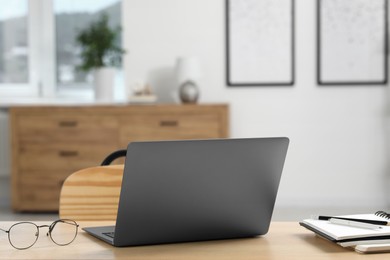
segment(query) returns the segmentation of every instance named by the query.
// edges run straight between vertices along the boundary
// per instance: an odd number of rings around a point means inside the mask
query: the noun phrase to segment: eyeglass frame
[[[1,231],[3,231],[8,234],[8,240],[12,247],[19,250],[24,250],[30,248],[35,245],[38,239],[40,234],[39,229],[40,231],[40,228],[48,227],[49,229],[47,233],[46,232],[46,236],[49,236],[52,242],[59,246],[65,246],[70,244],[76,239],[78,232],[79,225],[76,221],[69,219],[58,219],[53,222],[49,225],[38,225],[32,222],[27,221],[23,221],[15,223],[7,230],[0,228]],[[35,241],[29,246],[27,247],[21,248],[17,247],[11,242],[10,233],[11,229],[15,226],[22,224],[33,224],[37,229],[37,233]],[[77,226],[76,227],[76,231],[74,236],[72,240],[69,242],[65,244],[60,244],[58,243],[53,239],[51,234],[55,226],[55,225],[60,222]],[[73,223],[69,223],[69,221],[71,222]]]

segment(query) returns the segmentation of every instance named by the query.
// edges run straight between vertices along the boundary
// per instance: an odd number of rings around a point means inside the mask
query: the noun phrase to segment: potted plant
[[[116,44],[116,40],[121,30],[120,26],[114,29],[109,27],[108,22],[108,14],[102,14],[97,21],[93,22],[86,29],[79,32],[76,39],[81,48],[81,56],[82,64],[78,66],[78,69],[88,72],[92,70],[94,82],[96,100],[103,100],[110,101],[113,97],[113,89],[115,70],[114,68],[120,65],[122,61],[122,55],[126,52]]]

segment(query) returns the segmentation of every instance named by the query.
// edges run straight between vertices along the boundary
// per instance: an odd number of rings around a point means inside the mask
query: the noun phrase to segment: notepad
[[[318,235],[338,244],[345,247],[350,246],[363,245],[374,244],[372,243],[381,244],[390,244],[390,226],[383,226],[379,229],[372,229],[349,226],[345,225],[333,224],[326,220],[306,219],[302,221],[301,220],[300,225],[314,232]],[[359,219],[382,220],[386,220],[385,218],[371,214],[358,214],[354,215],[348,215],[338,216],[336,217],[351,218]]]

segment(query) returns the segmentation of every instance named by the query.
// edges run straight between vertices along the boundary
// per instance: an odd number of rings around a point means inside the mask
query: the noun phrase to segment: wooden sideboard
[[[130,141],[224,138],[228,137],[228,104],[211,104],[209,105],[130,105],[96,106],[44,106],[16,107],[10,108],[10,116],[12,160],[12,208],[16,211],[57,211],[60,189],[66,177],[75,171],[88,167],[100,165],[101,161],[110,153],[118,149],[125,149]]]

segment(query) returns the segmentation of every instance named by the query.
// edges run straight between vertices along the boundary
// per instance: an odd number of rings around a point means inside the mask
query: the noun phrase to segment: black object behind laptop
[[[231,139],[179,141],[133,142],[128,145],[116,224],[116,226],[83,228],[86,232],[115,246],[131,246],[233,238],[250,237],[267,234],[269,227],[289,141],[287,137],[271,138]]]

